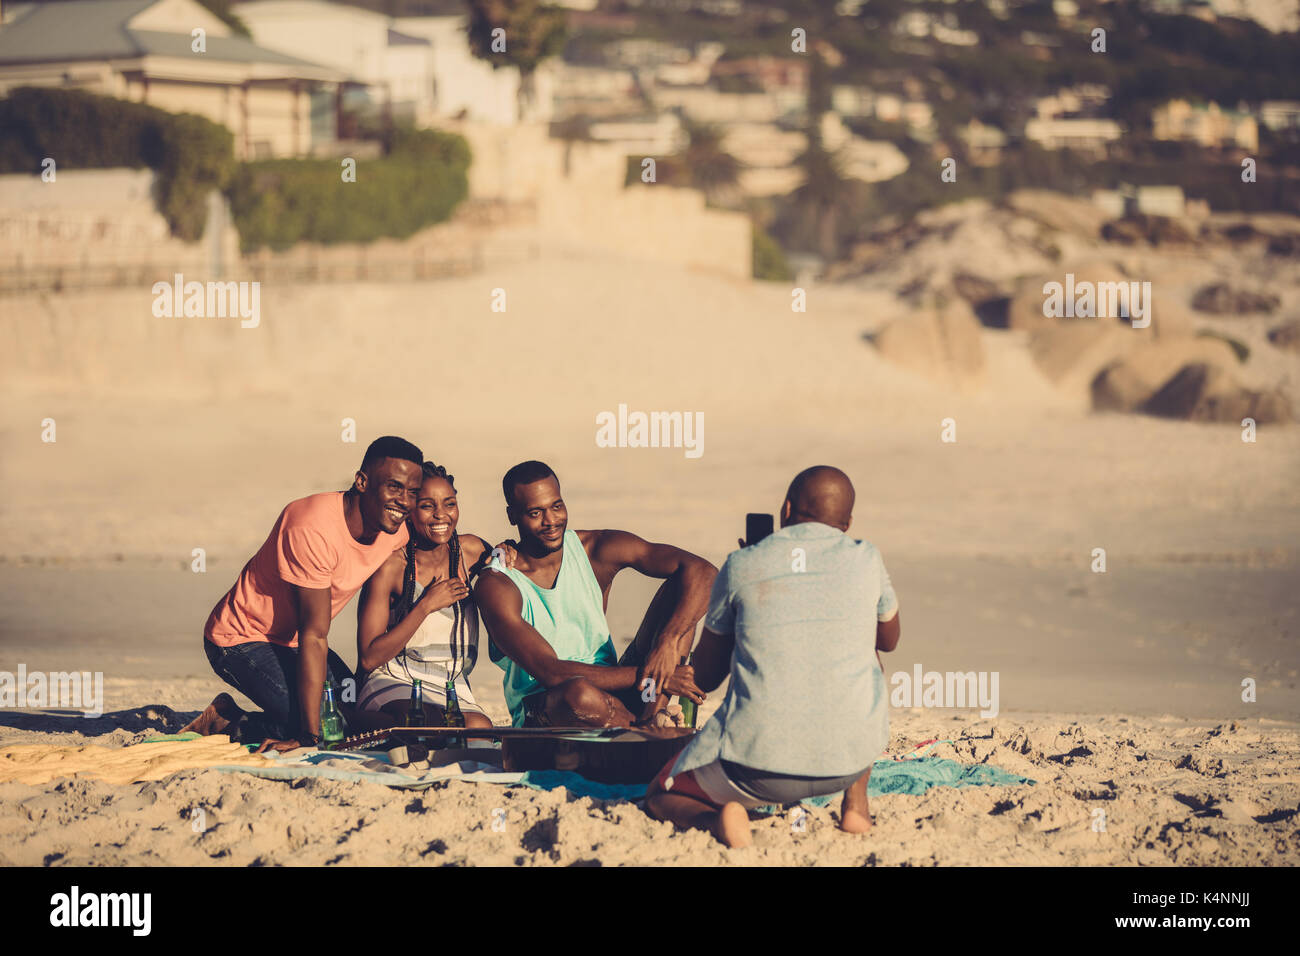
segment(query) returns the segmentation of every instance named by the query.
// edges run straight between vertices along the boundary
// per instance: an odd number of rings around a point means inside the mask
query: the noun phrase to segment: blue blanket
[[[575,795],[607,800],[641,800],[646,794],[645,784],[602,784],[567,771],[508,772],[493,764],[465,761],[419,772],[395,767],[387,762],[383,754],[317,751],[303,756],[278,756],[276,767],[219,766],[214,769],[285,780],[316,777],[346,781],[371,782],[406,789],[423,789],[442,781],[451,780],[526,786],[542,790],[566,789]],[[903,761],[881,760],[874,765],[869,785],[869,795],[900,794],[919,795],[936,786],[956,787],[1035,784],[1034,780],[987,765],[967,765],[945,758],[927,757]],[[806,799],[808,805],[825,806],[837,798],[837,794]]]

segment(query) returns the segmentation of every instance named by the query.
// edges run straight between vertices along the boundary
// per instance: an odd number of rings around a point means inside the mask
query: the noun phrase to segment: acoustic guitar
[[[670,760],[676,757],[697,731],[687,728],[520,728],[506,727],[472,728],[433,727],[396,727],[370,731],[345,738],[334,750],[390,750],[396,747],[419,745],[435,748],[453,738],[488,740],[500,743],[499,749],[478,748],[454,751],[468,759],[483,759],[495,750],[506,771],[549,770],[573,771],[591,780],[604,783],[647,783]]]

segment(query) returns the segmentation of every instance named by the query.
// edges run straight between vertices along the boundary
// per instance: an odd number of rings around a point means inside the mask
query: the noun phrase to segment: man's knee
[[[588,714],[597,712],[604,707],[605,693],[586,679],[579,676],[567,680],[551,690],[548,700],[552,706],[559,704],[576,714]]]

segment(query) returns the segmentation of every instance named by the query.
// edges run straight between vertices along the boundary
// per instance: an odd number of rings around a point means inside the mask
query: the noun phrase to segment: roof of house
[[[410,45],[417,45],[430,46],[432,45],[428,39],[422,37],[418,37],[406,34],[393,29],[389,28],[387,32],[387,42],[389,46]]]
[[[269,64],[319,73],[330,68],[261,47],[242,36],[209,36],[205,38],[206,52],[201,54],[192,53],[192,38],[189,34],[130,29],[128,24],[138,14],[155,4],[159,0],[58,0],[34,4],[30,10],[0,29],[0,64],[10,64],[132,58],[147,56],[189,57],[202,55],[207,59],[227,62]]]

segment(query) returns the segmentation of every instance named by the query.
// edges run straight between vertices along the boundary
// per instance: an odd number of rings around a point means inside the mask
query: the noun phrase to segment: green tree
[[[807,148],[795,161],[804,173],[804,183],[791,194],[796,206],[795,233],[804,241],[812,240],[818,252],[830,261],[839,255],[841,214],[856,199],[854,184],[844,174],[840,158],[824,146],[821,134],[821,122],[830,105],[828,69],[820,53],[814,47],[809,79],[808,100]]]
[[[243,21],[231,12],[232,0],[199,0],[200,4],[206,8],[231,28],[236,35],[246,38],[251,38],[251,33]]]
[[[206,198],[213,189],[224,189],[234,172],[233,136],[227,128],[195,114],[173,114],[151,106],[72,89],[50,88],[16,88],[0,101],[0,172],[39,173],[44,156],[58,157],[59,170],[148,167],[155,171],[155,199],[174,236],[187,240],[200,239],[206,223]]]
[[[535,72],[542,61],[561,52],[565,43],[567,26],[566,15],[563,10],[532,0],[466,0],[469,11],[468,37],[472,53],[498,68],[509,64],[520,70],[519,105],[521,116],[533,102]]]
[[[688,124],[687,133],[689,138],[687,146],[675,159],[674,166],[684,172],[688,185],[705,193],[708,200],[713,203],[730,203],[736,200],[741,163],[724,149],[724,132],[716,125],[700,124]]]
[[[563,162],[565,176],[569,174],[573,147],[575,143],[591,141],[590,129],[591,125],[590,119],[585,116],[572,116],[563,120],[552,123],[550,127],[550,136],[560,140],[564,143],[565,149]]]
[[[752,230],[752,274],[755,279],[774,281],[788,281],[793,278],[793,274],[778,243],[755,224]]]
[[[837,259],[839,252],[842,214],[856,200],[854,183],[844,175],[839,157],[824,147],[818,137],[810,137],[809,147],[795,161],[804,170],[805,180],[792,194],[795,205],[795,233],[804,242],[811,241],[819,253],[828,260]]]

